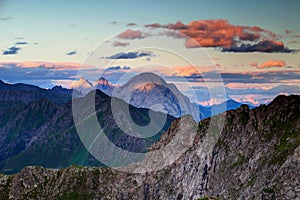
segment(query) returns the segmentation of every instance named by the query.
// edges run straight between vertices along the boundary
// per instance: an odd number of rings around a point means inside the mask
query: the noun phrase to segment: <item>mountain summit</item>
[[[70,86],[71,89],[74,89],[80,92],[85,95],[86,94],[92,90],[93,90],[93,84],[84,78],[82,76],[79,80],[75,81],[72,82]]]
[[[114,88],[113,84],[103,77],[99,78],[94,84],[94,88],[97,89],[101,90],[101,91],[110,96],[112,95],[112,92]]]
[[[187,114],[191,115],[196,121],[200,120],[199,112],[199,108],[195,105],[190,102],[189,98],[182,94],[177,88],[174,84],[170,84],[165,81],[160,77],[153,73],[142,73],[138,75],[131,78],[128,82],[121,86],[117,88],[113,91],[112,95],[125,100],[128,103],[137,107],[148,108],[157,111],[169,114],[176,117],[180,117]]]

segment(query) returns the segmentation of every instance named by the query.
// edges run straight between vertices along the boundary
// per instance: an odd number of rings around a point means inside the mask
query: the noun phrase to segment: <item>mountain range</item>
[[[0,81],[0,110],[8,106],[27,104],[28,103],[42,98],[50,100],[52,102],[62,105],[70,101],[73,98],[82,97],[94,89],[98,89],[109,96],[114,96],[124,100],[130,104],[140,108],[147,108],[156,111],[162,112],[176,117],[180,117],[186,114],[190,114],[197,121],[211,116],[212,110],[217,114],[231,109],[235,109],[241,106],[243,104],[230,99],[222,104],[209,106],[207,107],[191,103],[189,99],[179,91],[175,85],[167,83],[160,77],[152,73],[143,73],[132,78],[126,83],[120,86],[115,86],[103,77],[100,78],[93,84],[83,78],[72,84],[72,89],[67,89],[60,86],[55,86],[50,89],[44,89],[37,86],[19,83],[20,84],[10,84]],[[247,104],[252,108],[254,107],[250,104]]]
[[[82,96],[82,93],[81,93],[76,90],[63,88],[60,86],[56,86],[51,89],[44,89],[37,86],[30,85],[21,83],[16,84],[12,84],[4,83],[4,82],[0,80],[0,104],[5,105],[3,104],[8,104],[8,102],[15,103],[24,104],[43,98],[47,99],[53,102],[61,105],[64,104],[72,99],[72,94],[76,97]]]
[[[222,103],[213,105],[211,106],[203,106],[199,105],[199,109],[202,116],[202,118],[212,117],[210,116],[215,115],[216,115],[224,112],[229,110],[233,110],[238,108],[243,105],[248,105],[251,110],[252,108],[256,107],[249,103],[247,104],[238,102],[234,100],[230,99]]]
[[[191,115],[196,121],[200,121],[200,115],[199,110],[196,105],[192,104],[188,98],[180,92],[174,84],[168,83],[161,78],[157,75],[153,73],[142,73],[132,78],[126,83],[121,86],[114,89],[112,95],[124,100],[130,104],[139,107],[148,108],[152,110],[161,112],[169,114],[175,117],[180,117],[187,114]]]
[[[196,123],[192,118],[187,116],[174,120],[167,131],[155,142],[149,147],[149,153],[153,150],[161,148],[170,143],[179,130],[187,133],[192,128],[198,132],[192,141],[192,145],[177,161],[162,170],[139,174],[121,172],[110,168],[102,167],[98,168],[92,167],[72,166],[64,169],[46,169],[42,167],[27,167],[17,174],[11,175],[0,175],[0,193],[4,199],[149,199],[257,199],[298,199],[300,192],[300,139],[299,135],[300,131],[300,96],[295,95],[287,96],[280,95],[269,104],[250,109],[247,105],[242,105],[240,108],[223,113]],[[70,156],[67,152],[73,152],[74,145],[65,145],[74,141],[70,134],[59,133],[63,139],[47,137],[42,140],[55,142],[49,144],[59,144],[59,141],[64,143],[63,147],[71,149],[63,151]],[[36,154],[30,154],[23,157],[24,161],[32,156],[36,156],[47,153],[50,149],[55,149],[57,145],[46,146],[46,142],[41,144],[47,151],[37,150]],[[109,97],[98,91],[97,96],[104,101]],[[223,127],[219,125],[225,116],[225,123]],[[34,160],[41,160],[39,156]],[[105,105],[103,101],[98,103]]]
[[[93,89],[98,89],[110,96],[117,97],[124,100],[130,104],[140,108],[147,108],[156,111],[162,112],[176,117],[180,117],[187,114],[191,115],[197,121],[211,116],[211,114],[218,114],[231,109],[235,109],[241,106],[243,104],[230,99],[220,104],[205,107],[191,102],[188,97],[181,93],[177,87],[173,83],[168,83],[156,74],[148,72],[149,73],[142,73],[133,77],[124,84],[120,86],[116,86],[101,76],[93,85],[90,82],[83,78],[77,81],[74,85],[76,85],[75,89],[79,91],[84,91],[84,87],[86,92]],[[247,104],[252,108],[255,107],[250,104]]]

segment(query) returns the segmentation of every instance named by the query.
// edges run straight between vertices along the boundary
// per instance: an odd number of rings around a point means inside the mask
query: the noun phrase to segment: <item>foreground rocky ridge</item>
[[[267,106],[263,105],[251,110],[246,106],[242,106],[238,109],[221,114],[211,119],[205,119],[198,124],[198,131],[191,148],[180,157],[176,162],[160,171],[141,174],[134,174],[121,172],[108,168],[93,168],[74,166],[60,170],[37,167],[26,167],[20,173],[13,175],[0,175],[0,192],[2,199],[195,199],[211,196],[223,199],[299,199],[300,193],[300,112],[300,96],[293,95],[288,97],[280,96]],[[167,133],[160,141],[153,146],[154,149],[164,146],[173,136],[177,126],[186,126],[176,119]],[[220,135],[219,133],[219,121],[226,113],[226,119]],[[211,121],[216,122],[209,126]]]

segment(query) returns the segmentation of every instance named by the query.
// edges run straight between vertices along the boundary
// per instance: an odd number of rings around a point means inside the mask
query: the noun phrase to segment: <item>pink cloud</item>
[[[236,101],[241,102],[247,102],[257,106],[261,104],[266,104],[272,101],[275,97],[271,95],[252,94],[247,94],[249,95],[230,95],[231,98]]]
[[[16,67],[23,68],[44,68],[48,69],[65,70],[78,70],[82,67],[83,67],[81,64],[77,63],[65,62],[47,62],[29,61],[26,61],[22,62],[0,62],[0,67],[10,66],[12,65]],[[84,67],[87,68],[91,68],[94,66],[90,66],[86,65]]]
[[[127,39],[131,40],[136,39],[140,39],[144,38],[144,36],[142,32],[140,31],[136,31],[129,29],[127,29],[127,30],[117,36],[118,38],[123,39]]]
[[[192,76],[194,75],[201,76],[201,73],[207,72],[213,70],[209,67],[205,67],[207,68],[201,67],[197,67],[197,68],[193,66],[174,66],[173,65],[172,70],[168,69],[159,70],[160,73],[165,75],[168,76]]]

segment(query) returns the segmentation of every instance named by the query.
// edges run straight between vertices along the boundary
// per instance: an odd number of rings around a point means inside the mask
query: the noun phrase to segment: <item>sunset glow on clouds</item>
[[[271,101],[273,97],[280,93],[297,93],[300,89],[300,82],[295,81],[300,79],[300,70],[271,71],[253,72],[243,72],[239,73],[219,72],[222,78],[221,80],[211,78],[204,80],[202,76],[206,76],[210,77],[211,68],[209,67],[178,66],[174,66],[171,68],[159,68],[159,67],[151,69],[152,72],[166,78],[166,81],[177,82],[179,88],[183,89],[182,92],[189,96],[189,92],[185,82],[188,81],[195,89],[198,86],[205,88],[207,81],[221,81],[225,84],[226,92],[229,98],[233,98],[242,101],[248,101],[254,104]],[[47,85],[51,87],[55,84],[61,85],[68,88],[81,88],[82,90],[87,89],[92,87],[88,80],[83,79],[76,74],[79,66],[69,62],[69,68],[67,63],[49,63],[21,62],[19,63],[1,63],[0,68],[1,68],[0,75],[1,76],[6,73],[5,80],[11,80],[14,82],[20,82],[29,83],[30,81],[34,83],[38,82],[42,85]],[[137,69],[133,69],[128,66],[112,66],[105,69],[105,74],[110,82],[115,80],[112,78],[132,73],[133,75],[139,72],[144,72]],[[196,89],[193,91],[197,93],[202,105],[210,104],[214,102],[218,102],[218,100],[209,99],[209,91]],[[7,75],[6,70],[14,70],[15,73]],[[265,98],[262,98],[263,93]]]
[[[50,69],[59,70],[79,70],[80,68],[84,68],[88,69],[93,68],[96,66],[84,65],[78,63],[66,62],[48,62],[30,61],[25,61],[23,62],[0,62],[0,70],[1,68],[1,67],[5,67],[14,66],[20,68],[33,68],[31,69],[38,68]]]
[[[185,44],[187,48],[206,47],[220,47],[223,51],[242,52],[292,52],[284,46],[283,42],[279,41],[280,35],[277,34],[270,31],[257,26],[244,26],[234,25],[230,24],[227,20],[223,20],[198,20],[185,24],[179,21],[173,24],[172,23],[163,25],[158,23],[150,24],[146,25],[146,27],[159,28],[165,28],[179,31],[181,33],[191,38],[187,39]]]
[[[271,60],[267,61],[263,63],[259,66],[257,67],[260,69],[275,67],[280,67],[278,68],[283,67],[287,66],[286,65],[285,61],[281,60]]]
[[[142,32],[137,30],[138,31],[130,30],[132,29],[128,29],[117,36],[119,37],[117,38],[123,39],[127,39],[131,40],[136,39],[141,39],[145,37]]]
[[[158,68],[160,67],[155,68],[151,68],[151,72],[156,73],[162,76],[171,76],[169,77],[176,76],[180,76],[184,77],[193,76],[201,76],[202,73],[209,72],[214,70],[214,68],[207,66],[206,67],[200,66],[173,66],[171,67],[164,67]],[[136,69],[135,72],[139,72],[139,69]],[[143,72],[142,70],[141,72]]]
[[[248,3],[244,2],[230,3],[221,0],[216,4],[203,1],[184,1],[171,4],[163,1],[159,3],[145,1],[134,4],[125,4],[117,7],[114,2],[107,2],[105,7],[101,1],[91,3],[72,3],[56,1],[46,4],[42,1],[37,2],[29,1],[19,2],[7,1],[0,10],[4,20],[0,20],[1,32],[0,79],[13,83],[20,82],[36,84],[45,87],[51,87],[55,84],[61,84],[66,87],[71,87],[72,81],[76,80],[86,84],[80,77],[77,72],[81,69],[96,78],[104,70],[106,74],[113,83],[119,78],[126,74],[133,75],[140,72],[138,66],[158,65],[152,69],[145,69],[165,77],[171,82],[176,82],[184,86],[183,78],[187,80],[198,90],[199,96],[204,96],[205,81],[216,82],[221,82],[211,74],[214,70],[218,72],[230,95],[241,95],[234,98],[245,101],[264,102],[262,91],[267,93],[268,100],[280,93],[295,93],[300,85],[300,64],[299,55],[300,43],[299,22],[299,2],[295,1],[283,4],[278,1],[272,1],[272,7],[277,11],[265,13],[269,3],[264,2]],[[173,51],[181,56],[199,61],[195,63],[182,62],[177,58],[160,53],[144,52],[137,52],[139,47],[155,47],[150,41],[159,44],[165,44],[165,50]],[[43,10],[43,14],[29,11],[28,7]],[[96,49],[104,46],[100,54],[94,54]],[[206,99],[207,102],[213,102],[217,100]],[[182,55],[181,47],[186,54]],[[162,30],[155,34],[155,30]],[[205,80],[203,76],[210,77]],[[187,94],[192,91],[185,91]]]
[[[295,53],[297,50],[290,49],[281,41],[282,35],[273,32],[262,28],[258,26],[248,26],[234,25],[223,19],[216,20],[196,20],[186,24],[179,21],[175,23],[163,24],[158,23],[146,24],[145,27],[154,29],[161,28],[166,30],[160,34],[167,36],[185,40],[185,48],[214,48],[222,52],[245,53],[257,52],[272,53]],[[143,39],[146,37],[154,37],[158,35],[150,34],[144,31],[128,29],[117,36],[118,38],[125,40]],[[113,46],[127,46],[130,42],[119,42],[114,42]]]
[[[256,106],[263,103],[264,104],[270,103],[277,95],[261,95],[250,94],[246,95],[233,95],[230,97],[236,101],[241,102],[247,102],[253,104],[251,105],[256,105]],[[280,93],[283,94],[285,93]]]

